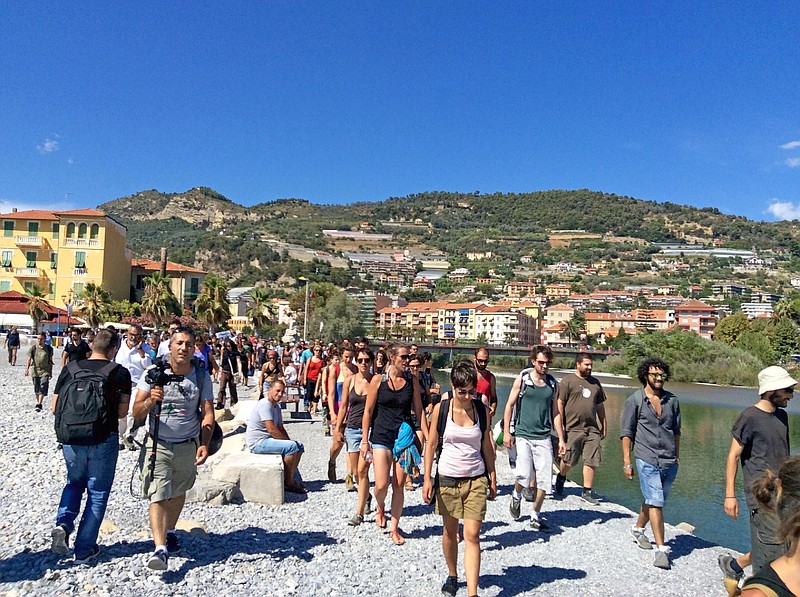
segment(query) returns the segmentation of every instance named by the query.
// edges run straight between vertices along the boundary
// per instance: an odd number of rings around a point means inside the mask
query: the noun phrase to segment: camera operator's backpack
[[[57,438],[60,443],[70,445],[92,445],[104,442],[111,435],[107,423],[109,416],[105,391],[110,373],[119,365],[114,362],[109,363],[96,372],[81,367],[79,361],[73,361],[67,365],[67,370],[71,375],[69,379],[60,389],[56,405],[54,426]]]

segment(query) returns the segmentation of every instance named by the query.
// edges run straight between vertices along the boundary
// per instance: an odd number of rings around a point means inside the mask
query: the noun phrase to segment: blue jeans
[[[78,515],[84,491],[87,491],[87,500],[73,545],[75,556],[81,558],[91,553],[95,546],[110,494],[114,479],[119,449],[119,436],[113,433],[105,442],[95,445],[63,445],[63,453],[66,464],[68,481],[63,489],[57,515],[56,525],[64,526],[68,535],[74,531],[74,522]]]
[[[285,456],[304,452],[304,447],[302,443],[294,440],[283,440],[271,438],[264,438],[253,445],[250,451],[255,454],[278,454]]]
[[[640,459],[636,459],[636,465],[639,476],[640,488],[643,495],[645,504],[659,508],[663,508],[678,471],[678,464],[674,463],[666,468],[662,469],[647,463]]]

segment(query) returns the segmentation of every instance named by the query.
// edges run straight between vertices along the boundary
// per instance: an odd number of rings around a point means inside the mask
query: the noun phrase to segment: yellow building
[[[126,245],[127,229],[104,213],[93,208],[67,211],[31,210],[0,214],[3,225],[3,234],[0,238],[0,292],[13,290],[21,292],[38,285],[52,305],[63,306],[72,296],[78,301],[87,283],[92,282],[107,290],[116,300],[129,299],[130,289],[131,254]]]
[[[172,292],[184,308],[191,309],[201,289],[207,273],[200,269],[170,261],[166,262],[166,275],[170,281]],[[133,290],[133,300],[141,302],[146,284],[145,279],[161,271],[161,262],[147,259],[132,259],[130,265],[130,278],[129,283]]]

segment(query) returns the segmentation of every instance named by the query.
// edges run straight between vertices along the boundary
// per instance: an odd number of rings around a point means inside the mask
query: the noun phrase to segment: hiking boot
[[[349,472],[345,477],[345,487],[347,491],[351,492],[356,490],[356,487],[354,483],[352,475]]]
[[[74,563],[79,565],[88,563],[98,557],[100,553],[99,545],[95,545],[89,553],[80,557],[75,555],[74,559]]]
[[[359,526],[363,521],[363,516],[358,514],[355,514],[350,520],[349,518],[348,525],[351,526]]]
[[[147,563],[147,568],[158,571],[162,571],[167,570],[168,566],[168,554],[164,549],[159,549],[154,552],[150,557]]]
[[[539,531],[545,533],[551,533],[551,528],[543,519],[539,518],[532,518],[530,522],[530,527],[532,530]]]
[[[177,534],[168,532],[166,541],[167,553],[171,556],[180,553],[181,547],[177,537]]]
[[[328,468],[328,479],[330,483],[335,483],[337,479],[336,472],[336,465],[335,461],[329,461]]]
[[[737,572],[733,569],[732,564],[736,559],[730,554],[723,554],[718,557],[718,563],[726,578],[734,580],[738,582],[743,576],[743,571]]]
[[[51,534],[51,551],[56,554],[62,556],[66,556],[69,554],[69,550],[67,542],[68,538],[68,534],[65,527],[60,524],[52,529]]]
[[[652,550],[653,547],[646,535],[644,529],[639,529],[632,527],[629,531],[634,540],[639,547],[646,550]]]
[[[512,518],[516,520],[520,517],[520,513],[521,499],[516,498],[512,495],[511,497],[510,508],[509,508]]]
[[[556,495],[563,496],[564,492],[564,487],[566,479],[566,475],[556,474],[555,491]]]
[[[458,590],[458,580],[456,576],[448,576],[443,585],[441,591],[443,595],[447,595],[453,597],[457,594]]]
[[[669,558],[668,553],[659,549],[656,551],[653,564],[654,566],[665,570],[670,570],[671,566]]]
[[[598,505],[600,502],[595,496],[593,491],[590,489],[584,489],[580,496],[582,500],[592,505]]]

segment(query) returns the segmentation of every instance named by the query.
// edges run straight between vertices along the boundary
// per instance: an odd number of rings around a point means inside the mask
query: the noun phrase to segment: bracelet
[[[737,499],[736,496],[726,496],[725,499]]]

